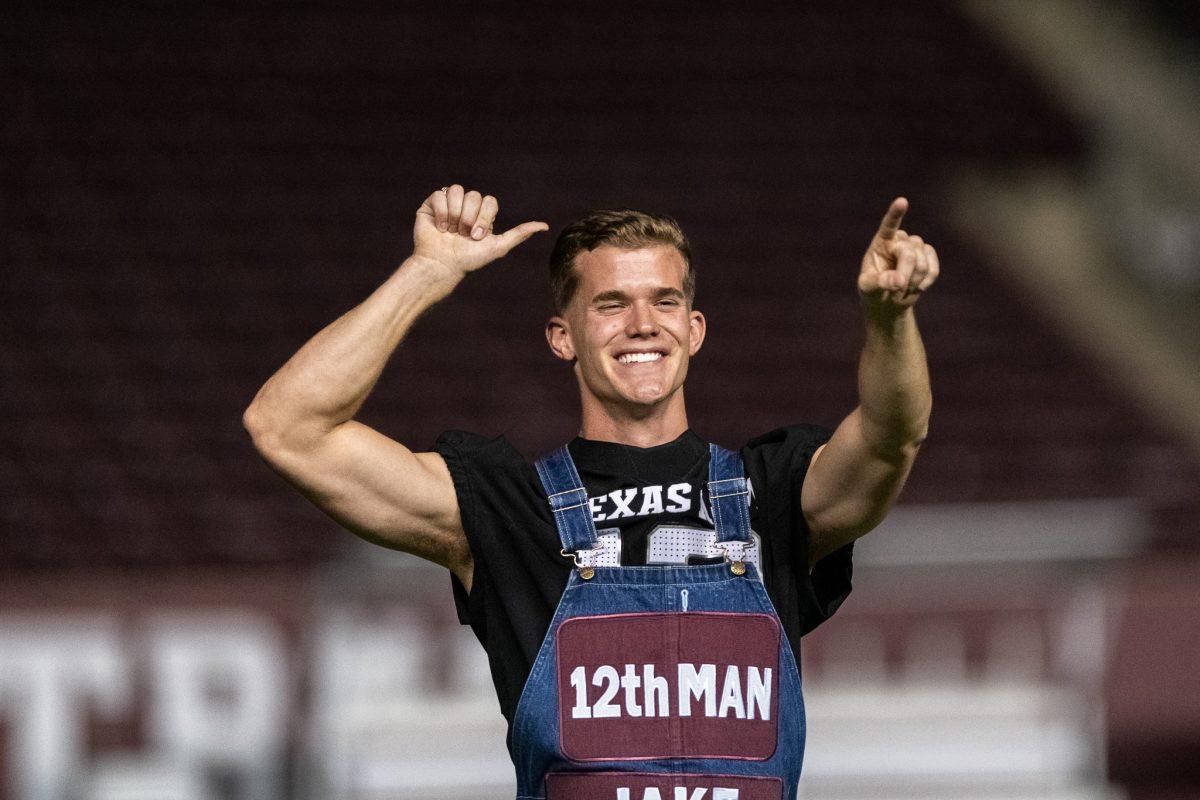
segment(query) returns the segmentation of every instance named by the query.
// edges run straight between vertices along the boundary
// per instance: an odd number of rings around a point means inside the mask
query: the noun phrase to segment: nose
[[[626,335],[631,337],[638,336],[651,336],[657,334],[659,327],[651,306],[645,303],[634,303],[629,314],[626,331]]]

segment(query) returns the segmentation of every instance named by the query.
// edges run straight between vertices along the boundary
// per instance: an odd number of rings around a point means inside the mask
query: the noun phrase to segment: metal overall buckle
[[[724,556],[725,562],[730,564],[730,570],[732,574],[739,576],[744,575],[746,571],[746,563],[745,552],[748,546],[747,543],[736,540],[717,545],[723,556]],[[732,556],[730,550],[734,551]]]
[[[588,550],[576,552],[563,549],[559,553],[564,557],[571,558],[575,566],[578,570],[581,578],[585,580],[591,579],[594,575],[594,569],[592,565],[581,561],[579,554],[581,552],[587,553],[588,558],[593,557],[596,551]]]

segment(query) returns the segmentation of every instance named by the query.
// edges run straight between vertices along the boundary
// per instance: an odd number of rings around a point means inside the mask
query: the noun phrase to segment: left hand
[[[879,310],[903,310],[912,306],[936,279],[939,273],[939,265],[936,251],[918,236],[909,235],[899,227],[903,217],[908,209],[908,201],[901,196],[892,202],[864,256],[857,284],[860,297],[868,308]]]

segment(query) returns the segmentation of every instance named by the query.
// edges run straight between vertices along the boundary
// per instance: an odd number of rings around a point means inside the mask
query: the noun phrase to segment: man
[[[866,340],[859,367],[860,403],[832,433],[813,425],[790,426],[755,438],[739,454],[706,444],[688,427],[683,388],[688,362],[705,341],[706,319],[692,305],[695,281],[687,242],[672,219],[630,211],[594,213],[562,232],[551,260],[557,314],[545,326],[555,356],[572,363],[581,392],[581,436],[530,466],[505,441],[455,431],[440,436],[434,453],[415,453],[352,419],[414,319],[462,281],[547,225],[530,221],[495,235],[497,200],[456,184],[430,194],[416,214],[413,254],[374,294],[314,337],[263,386],[244,416],[256,446],[272,466],[342,525],[370,541],[427,558],[451,570],[459,612],[485,645],[509,735],[520,797],[647,798],[704,790],[713,798],[793,797],[803,751],[804,723],[798,668],[798,638],[828,616],[848,593],[851,543],[877,525],[895,501],[926,433],[932,395],[912,306],[939,274],[934,248],[899,229],[908,201],[893,200],[862,261],[857,285],[866,316]]]

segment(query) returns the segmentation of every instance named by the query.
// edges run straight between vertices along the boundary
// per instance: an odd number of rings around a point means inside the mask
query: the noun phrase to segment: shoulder
[[[441,434],[434,443],[434,450],[443,457],[451,474],[459,499],[460,507],[469,508],[473,515],[490,507],[494,510],[530,504],[540,508],[544,502],[535,468],[503,435],[487,436],[460,430],[450,430]]]
[[[501,435],[490,437],[475,433],[459,430],[448,430],[439,435],[434,444],[434,450],[445,459],[452,472],[456,469],[473,468],[512,468],[531,467],[518,450]]]
[[[438,436],[435,442],[435,449],[441,450],[445,448],[449,448],[458,451],[474,452],[492,450],[510,451],[516,455],[517,452],[502,434],[491,437],[462,430],[453,429],[445,431]]]
[[[753,472],[765,472],[771,475],[805,472],[814,452],[831,438],[833,431],[824,426],[810,423],[802,423],[778,428],[750,439],[742,449],[741,453],[747,469]]]
[[[811,423],[800,423],[777,428],[753,438],[747,442],[746,447],[752,449],[800,444],[809,440],[815,440],[826,441],[832,434],[832,430],[822,425]]]

